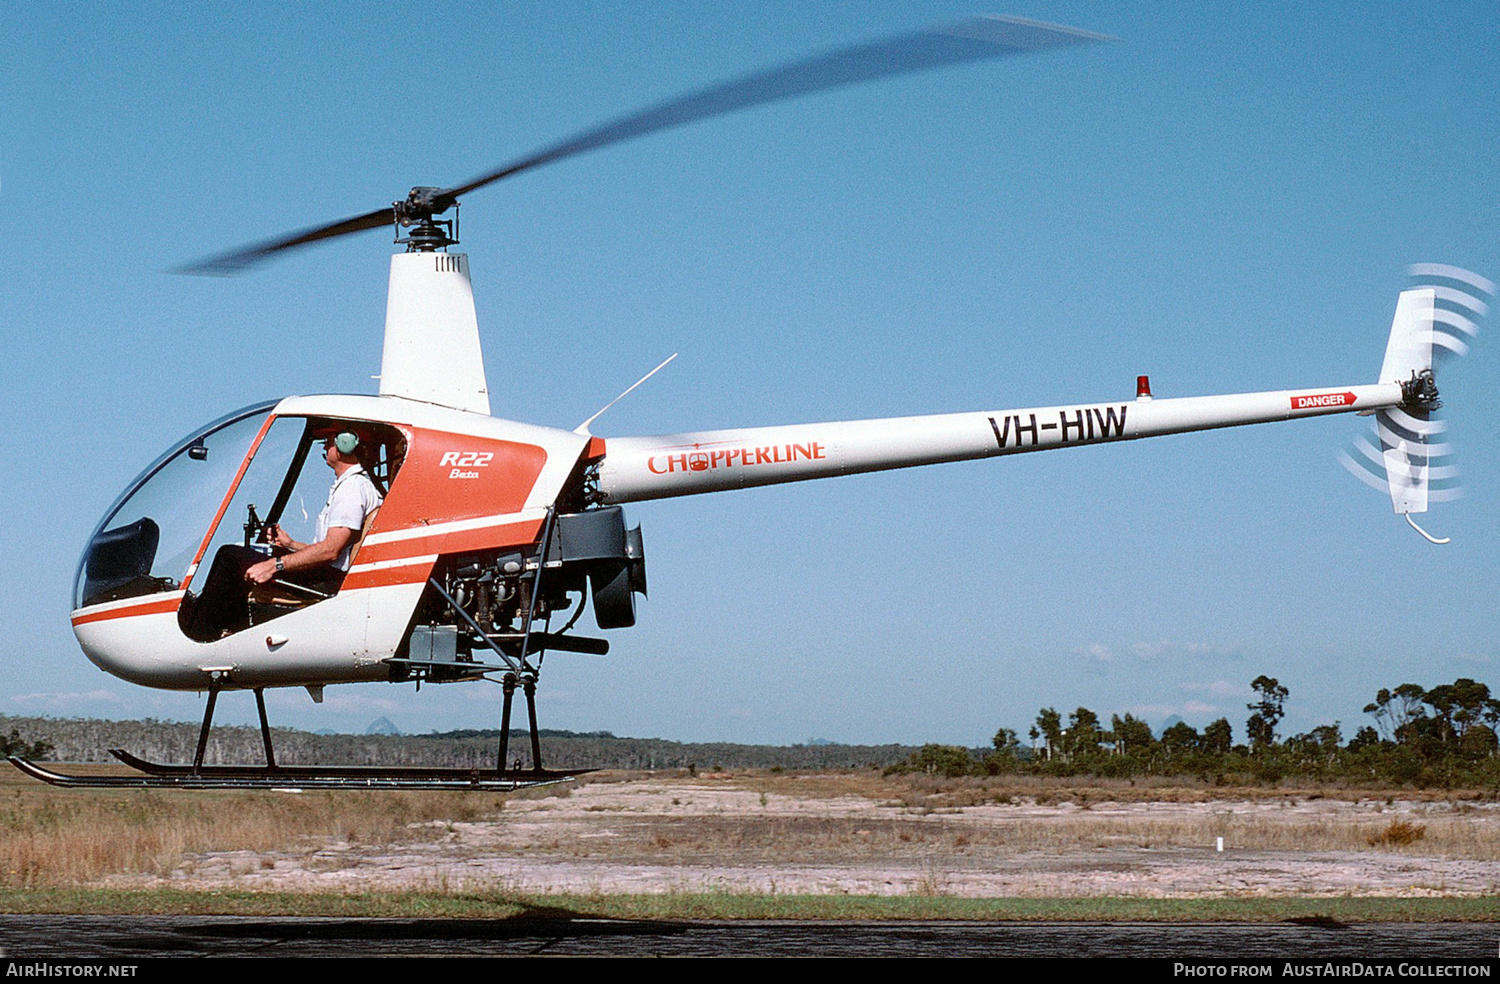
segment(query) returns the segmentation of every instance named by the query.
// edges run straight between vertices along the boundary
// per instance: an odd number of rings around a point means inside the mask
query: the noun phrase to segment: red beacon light
[[[1136,399],[1139,401],[1148,401],[1152,399],[1149,376],[1140,374],[1137,378],[1137,395]]]

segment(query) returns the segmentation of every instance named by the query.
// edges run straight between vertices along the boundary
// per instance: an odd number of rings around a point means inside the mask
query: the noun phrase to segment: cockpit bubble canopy
[[[315,539],[316,522],[332,480],[327,460],[312,450],[337,433],[349,431],[359,434],[358,461],[383,497],[405,458],[407,439],[401,429],[378,421],[312,416],[271,416],[277,402],[264,402],[233,412],[188,435],[134,479],[97,525],[79,563],[72,600],[75,609],[137,597],[180,591],[203,592],[198,566],[212,562],[220,549],[235,543],[270,554],[264,531],[269,524],[281,526],[294,541],[309,543]]]
[[[228,489],[276,400],[246,406],[197,429],[153,462],[128,485],[96,527],[78,564],[73,601],[75,609],[130,597],[178,590]]]

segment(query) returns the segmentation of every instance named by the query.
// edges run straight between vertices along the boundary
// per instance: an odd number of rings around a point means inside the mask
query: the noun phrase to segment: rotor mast
[[[447,247],[457,244],[457,199],[439,188],[414,187],[405,201],[393,202],[392,212],[397,229],[397,244],[406,246],[406,252],[392,255],[379,395],[400,397],[487,415],[491,412],[467,254],[447,252]],[[452,219],[436,218],[450,208],[455,209]],[[410,230],[403,238],[401,228]]]

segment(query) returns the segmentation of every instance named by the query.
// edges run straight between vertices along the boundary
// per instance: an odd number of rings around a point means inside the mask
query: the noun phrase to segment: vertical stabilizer
[[[379,393],[383,396],[396,396],[489,415],[490,407],[466,253],[414,252],[393,255],[391,259],[387,312]]]
[[[1401,440],[1393,447],[1385,448],[1383,455],[1394,512],[1400,515],[1426,512],[1428,507],[1428,466],[1425,454],[1420,456],[1413,454],[1413,447],[1407,441]]]
[[[1361,437],[1339,459],[1352,474],[1373,487],[1389,494],[1393,510],[1432,543],[1447,543],[1447,539],[1432,536],[1411,518],[1427,511],[1430,504],[1459,497],[1458,469],[1452,462],[1452,449],[1443,437],[1446,427],[1436,415],[1441,406],[1435,373],[1442,358],[1465,355],[1488,306],[1482,298],[1493,293],[1496,285],[1476,274],[1450,265],[1426,263],[1408,269],[1416,284],[1399,295],[1378,383],[1402,386],[1401,405],[1375,411],[1372,439]]]
[[[1433,326],[1435,291],[1431,288],[1406,290],[1400,294],[1378,383],[1403,383],[1411,379],[1413,374],[1432,369]]]

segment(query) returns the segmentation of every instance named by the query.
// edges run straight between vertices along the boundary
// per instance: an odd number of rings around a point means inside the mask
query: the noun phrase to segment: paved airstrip
[[[229,957],[513,956],[537,954],[560,956],[645,956],[1122,957],[1180,959],[1254,959],[1266,964],[1291,960],[1390,959],[1494,961],[1500,949],[1500,926],[1489,924],[1094,924],[925,922],[664,922],[529,917],[495,920],[447,920],[209,917],[0,916],[0,945],[9,960],[60,959],[124,960],[169,957]]]

